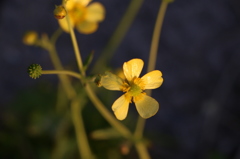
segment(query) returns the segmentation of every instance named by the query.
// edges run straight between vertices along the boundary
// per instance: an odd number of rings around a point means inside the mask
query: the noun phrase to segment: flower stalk
[[[74,77],[78,79],[82,79],[82,76],[78,73],[72,71],[64,70],[42,70],[42,74],[53,74],[64,75],[68,75]]]
[[[174,1],[172,0],[162,0],[158,13],[156,21],[154,28],[151,45],[149,56],[148,65],[147,70],[148,72],[154,70],[155,68],[157,58],[157,54],[158,48],[161,32],[163,22],[168,4]],[[134,134],[135,137],[137,138],[141,138],[143,134],[144,128],[146,121],[146,120],[140,117],[139,116],[136,127]],[[152,90],[147,90],[147,94],[150,95]]]

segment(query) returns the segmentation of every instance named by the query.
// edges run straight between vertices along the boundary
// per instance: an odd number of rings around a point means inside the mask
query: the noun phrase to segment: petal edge
[[[141,117],[146,119],[151,117],[155,115],[158,112],[159,108],[159,103],[153,98],[144,94],[143,93],[141,99],[139,99],[136,101],[135,102],[136,108],[138,112]]]
[[[125,94],[124,94],[115,101],[112,106],[112,110],[113,110],[115,115],[118,120],[124,120],[126,118],[128,111],[129,106],[129,102],[126,98]]]

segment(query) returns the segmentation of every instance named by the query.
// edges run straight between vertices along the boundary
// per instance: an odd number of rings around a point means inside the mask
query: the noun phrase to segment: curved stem
[[[89,84],[86,84],[85,88],[88,95],[91,100],[96,107],[106,120],[121,133],[124,137],[129,138],[132,136],[130,131],[114,117],[105,107],[92,90]],[[74,50],[77,60],[79,67],[80,70],[83,76],[85,76],[85,73],[83,69],[82,68],[82,61],[79,50],[74,32],[70,22],[70,17],[69,19],[68,12],[66,16],[70,31],[70,34],[72,39],[73,45],[75,49]]]
[[[148,64],[147,72],[154,70],[156,63],[157,57],[157,53],[161,31],[163,22],[166,11],[168,4],[172,1],[166,0],[162,0],[161,5],[160,3],[160,8],[158,13],[157,18],[154,29],[153,33],[151,46],[150,50],[150,54]]]
[[[48,44],[45,48],[49,53],[50,57],[55,68],[55,69],[59,70],[63,70],[63,67],[59,58],[57,54],[57,52],[54,44],[56,40],[52,41],[49,41],[50,40],[48,39],[44,39],[50,42]],[[59,78],[63,86],[63,88],[64,88],[69,99],[73,99],[76,94],[76,93],[71,84],[67,76],[65,75],[59,75]],[[54,42],[53,44],[52,42],[53,42]]]
[[[56,45],[55,44],[59,36],[62,34],[63,30],[59,27],[54,33],[51,37],[50,40],[52,44],[52,45]]]
[[[91,149],[89,148],[90,146],[88,141],[87,136],[85,132],[84,123],[82,119],[81,105],[82,106],[85,104],[77,98],[77,99],[72,101],[71,106],[71,110],[73,123],[75,128],[76,138],[77,136],[77,142],[79,146],[79,152],[81,152],[80,155],[82,159],[92,159],[95,157],[92,154]]]
[[[42,70],[42,74],[57,74],[61,75],[59,74],[69,75],[79,79],[82,79],[81,75],[78,73],[72,71],[62,70]]]
[[[94,73],[98,73],[105,69],[106,65],[106,64],[111,58],[114,54],[115,51],[123,39],[132,23],[136,16],[144,0],[132,0],[129,5],[124,15],[112,36],[107,44],[104,48],[100,57],[96,62],[93,68],[92,72]],[[98,67],[100,66],[105,66],[103,67]]]
[[[150,51],[149,59],[148,64],[147,72],[154,70],[156,63],[157,57],[157,53],[162,26],[164,18],[168,4],[172,1],[170,0],[162,0],[159,11],[157,17],[153,33],[151,46]],[[146,121],[146,120],[139,116],[137,123],[137,125],[134,133],[134,137],[138,139],[142,138],[143,133]],[[148,155],[143,152],[146,152],[146,147],[138,144],[137,142],[135,145],[138,152],[141,153],[141,156]],[[151,90],[148,90],[146,94],[151,95]]]
[[[50,41],[46,36],[44,40],[48,41],[47,45],[45,47],[43,46],[49,52],[50,56],[51,59],[55,68],[58,69],[59,78],[68,97],[70,101],[76,100],[77,93],[76,92],[72,86],[70,81],[68,77],[65,75],[63,74],[68,74],[80,79],[81,79],[81,75],[74,72],[66,71],[62,70],[63,68],[62,64],[58,56],[56,51],[55,44],[56,40],[54,36],[58,36],[58,33],[54,34]],[[74,105],[72,109],[75,109],[75,111],[72,111],[72,115],[76,134],[77,139],[81,138],[80,139],[85,137],[86,135],[86,131],[85,133],[84,127],[78,128],[80,127],[75,125],[80,124],[83,122],[82,116],[74,117],[73,116],[75,116],[77,115],[73,113],[82,113],[80,112],[76,112],[79,110],[76,110],[79,105],[78,106]],[[79,152],[80,156],[84,153],[84,156],[92,156],[88,158],[90,158],[93,156],[91,150],[89,146],[89,144],[85,144],[84,149],[85,152],[82,152],[82,145],[79,145],[80,144],[78,141],[78,143]],[[53,73],[55,72],[49,71],[42,71],[43,74]],[[85,141],[85,143],[88,143],[88,141]]]
[[[130,131],[121,123],[109,112],[98,98],[94,92],[93,92],[91,87],[87,82],[85,89],[86,91],[88,96],[98,110],[109,123],[126,138],[131,139],[132,137],[132,135]]]

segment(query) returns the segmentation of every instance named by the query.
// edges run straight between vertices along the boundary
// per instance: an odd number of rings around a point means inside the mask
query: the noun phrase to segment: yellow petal
[[[87,21],[94,22],[98,22],[103,20],[105,16],[105,10],[102,4],[97,2],[93,2],[95,3],[91,3],[87,8],[86,17],[85,17]]]
[[[76,4],[77,3],[79,3],[78,0],[67,0],[65,6],[68,11],[72,9]]]
[[[81,21],[83,22],[81,22],[76,25],[76,29],[81,33],[86,34],[90,34],[96,31],[98,27],[98,24],[95,22]]]
[[[123,85],[123,80],[119,77],[114,74],[113,74],[110,72],[106,72],[104,76],[101,77],[101,81],[100,84],[107,89],[112,90],[121,90],[121,89]]]
[[[133,59],[129,61],[124,63],[123,67],[123,71],[128,81],[130,81],[135,77],[139,77],[140,74],[142,70],[144,63],[141,59]]]
[[[66,17],[65,18],[58,20],[60,26],[63,30],[64,31],[68,33],[69,33],[69,29]],[[70,17],[70,20],[73,25],[72,26],[74,25],[73,19]]]
[[[126,118],[128,111],[129,105],[129,101],[125,95],[126,94],[124,94],[115,101],[112,106],[112,110],[113,110],[115,115],[118,120],[124,120]]]
[[[82,5],[86,6],[93,0],[78,0]]]
[[[154,89],[160,87],[163,82],[162,74],[161,71],[157,70],[153,70],[155,71],[152,71],[146,74],[141,78],[143,81],[145,88],[143,89]]]
[[[159,109],[159,103],[153,98],[144,94],[142,94],[142,97],[137,99],[136,101],[135,99],[135,102],[136,108],[139,114],[142,118],[149,118],[156,114]]]
[[[76,5],[78,4],[76,3],[79,3],[84,6],[86,6],[92,1],[90,0],[67,0],[66,7],[67,9],[71,9]]]

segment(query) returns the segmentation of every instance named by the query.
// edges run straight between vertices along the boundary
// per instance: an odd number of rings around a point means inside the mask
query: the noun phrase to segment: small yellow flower
[[[92,1],[90,0],[68,0],[66,3],[66,9],[68,12],[70,19],[71,22],[73,26],[74,27],[81,33],[86,34],[90,34],[96,31],[98,27],[98,23],[104,20],[105,14],[105,10],[102,4],[98,2],[89,3]],[[62,18],[64,19],[59,19],[58,21],[61,27],[64,31],[69,32],[69,30],[66,18]]]
[[[25,33],[23,37],[23,43],[26,45],[34,45],[38,39],[38,36],[37,32],[33,31],[29,31]]]
[[[143,90],[150,89],[155,89],[161,86],[163,82],[162,73],[158,70],[151,71],[140,78],[139,76],[142,70],[144,63],[141,59],[133,59],[123,64],[123,70],[125,77],[125,79],[120,78],[120,77],[109,72],[107,72],[102,76],[101,81],[101,85],[107,89],[112,90],[117,90],[126,92],[113,103],[112,108],[117,119],[122,120],[126,118],[128,112],[129,104],[133,101],[139,114],[143,118],[148,118],[156,114],[159,108],[159,103],[154,99],[146,94]]]

